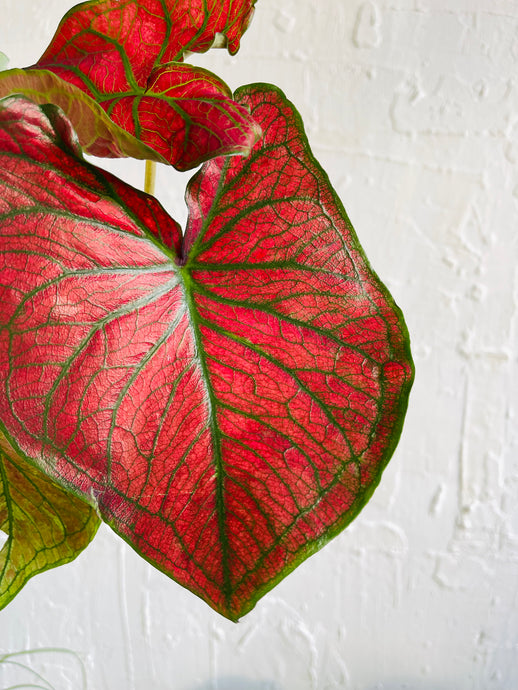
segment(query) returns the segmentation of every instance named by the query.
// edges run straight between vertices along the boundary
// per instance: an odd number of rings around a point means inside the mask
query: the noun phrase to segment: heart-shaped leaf
[[[309,148],[297,113],[277,89],[260,85],[240,90],[236,97],[249,108],[266,134],[248,159],[220,158],[205,165],[189,184],[190,217],[185,238],[156,201],[79,159],[66,119],[49,105],[40,109],[22,99],[6,99],[0,119],[0,243],[1,249],[0,416],[11,438],[46,471],[95,504],[105,520],[143,556],[232,620],[247,612],[267,590],[348,524],[370,497],[400,435],[412,377],[408,337],[400,311],[368,265],[344,211]]]
[[[80,90],[106,111],[117,127],[130,133],[180,170],[187,170],[214,156],[230,154],[247,154],[260,135],[260,130],[246,109],[234,102],[226,84],[206,70],[181,63],[185,51],[206,51],[220,34],[224,36],[231,53],[237,52],[240,37],[250,20],[255,0],[136,0],[100,0],[77,5],[65,15],[51,43],[31,73],[51,73],[76,89],[58,88],[59,101],[46,99],[61,106],[74,124],[83,148],[94,155],[107,148],[111,154],[119,149],[126,156],[126,148],[120,144],[121,135],[114,126],[106,131],[115,138],[101,148],[82,132],[97,128],[101,120],[92,106],[88,107],[85,95],[81,101],[80,126],[73,109],[78,107],[70,97]],[[10,94],[9,83],[0,81],[0,97]],[[18,73],[17,79],[27,96],[29,87]]]
[[[100,521],[93,508],[54,482],[49,477],[26,460],[11,446],[0,432],[0,529],[7,533],[8,538],[0,552],[0,609],[8,604],[32,576],[71,561],[89,544],[96,532]]]

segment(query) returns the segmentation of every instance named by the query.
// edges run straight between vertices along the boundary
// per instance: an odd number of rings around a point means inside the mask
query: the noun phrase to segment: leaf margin
[[[5,525],[9,529],[6,540],[0,549],[0,611],[12,602],[33,577],[75,560],[94,538],[100,525],[101,521],[94,508],[76,493],[66,489],[23,453],[8,433],[3,423],[0,420],[0,514],[5,513]],[[45,512],[53,512],[53,522],[59,523],[63,529],[61,543],[44,542],[37,548],[33,541],[34,554],[21,570],[17,570],[12,577],[8,577],[12,553],[23,547],[16,538],[16,517],[13,511],[11,489],[13,484],[6,469],[7,462],[36,490],[46,507]],[[67,532],[67,518],[63,516],[63,509],[56,509],[55,504],[48,494],[52,494],[54,499],[58,496],[69,505],[64,512],[78,513],[73,517],[85,520],[80,528],[71,534]],[[41,552],[50,553],[52,560],[41,566],[30,567],[33,560]],[[74,545],[68,540],[73,537],[79,542]],[[30,516],[37,516],[39,505]]]

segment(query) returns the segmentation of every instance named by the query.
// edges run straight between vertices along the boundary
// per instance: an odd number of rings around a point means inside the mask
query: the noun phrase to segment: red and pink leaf
[[[51,103],[60,107],[71,121],[84,150],[93,155],[112,158],[129,157],[167,163],[164,157],[114,122],[98,103],[77,87],[47,70],[29,69],[12,69],[0,72],[0,98],[15,94],[20,94],[41,105]]]
[[[207,160],[209,151],[211,156],[234,154],[248,155],[253,145],[261,135],[261,131],[246,109],[232,100],[232,95],[226,84],[208,71],[182,63],[175,63],[155,70],[151,75],[145,93],[137,96],[127,95],[106,101],[103,105],[112,121],[157,152],[167,161],[173,162],[178,170],[187,170]]]
[[[248,159],[219,158],[206,164],[191,182],[188,196],[190,215],[185,238],[156,201],[79,159],[66,120],[51,107],[39,108],[21,99],[7,99],[0,117],[0,292],[3,305],[0,324],[0,416],[9,436],[48,473],[95,505],[105,520],[145,558],[234,621],[305,558],[345,527],[368,501],[399,438],[413,374],[407,331],[399,310],[366,261],[350,223],[327,178],[311,153],[296,111],[275,88],[258,85],[238,91],[237,100],[249,108],[265,134]]]
[[[63,19],[51,43],[35,67],[41,71],[48,71],[85,93],[105,110],[116,124],[153,149],[180,170],[189,169],[212,157],[231,153],[247,155],[261,133],[246,109],[234,102],[227,86],[215,76],[203,69],[181,64],[185,51],[206,51],[219,33],[225,36],[230,52],[237,52],[239,40],[251,17],[255,0],[146,0],[102,0],[81,4],[71,9]],[[80,142],[89,153],[97,154],[79,130]],[[92,115],[89,109],[82,116]]]
[[[101,84],[104,79],[113,79],[108,88],[113,90],[120,80],[129,79],[126,83],[129,87],[134,78],[143,87],[149,73],[157,66],[174,61],[182,61],[186,52],[205,52],[210,48],[219,34],[225,36],[230,54],[235,54],[239,48],[240,39],[251,21],[256,0],[93,0],[75,6],[64,16],[52,41],[42,56],[40,63],[72,66],[95,84]]]

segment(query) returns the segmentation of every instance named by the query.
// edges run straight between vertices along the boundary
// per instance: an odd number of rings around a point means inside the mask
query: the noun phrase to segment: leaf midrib
[[[221,436],[216,416],[216,410],[219,403],[214,391],[207,365],[207,358],[199,326],[201,318],[193,298],[192,281],[189,269],[181,268],[180,273],[182,280],[187,311],[194,339],[196,351],[195,359],[197,359],[201,375],[203,379],[208,398],[209,413],[209,425],[213,446],[213,458],[215,473],[216,496],[215,500],[221,549],[221,562],[223,578],[222,589],[226,607],[230,608],[232,593],[232,588],[229,558],[229,545],[226,527],[225,504],[225,496],[224,487],[226,474],[221,447]]]

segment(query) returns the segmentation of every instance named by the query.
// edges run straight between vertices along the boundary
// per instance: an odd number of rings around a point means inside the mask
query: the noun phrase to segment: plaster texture
[[[345,204],[370,261],[404,311],[412,340],[417,374],[401,441],[370,504],[347,530],[288,577],[237,625],[222,619],[205,604],[150,567],[106,527],[76,562],[34,578],[0,616],[0,651],[41,649],[37,654],[13,658],[29,668],[0,663],[0,687],[41,682],[28,670],[37,671],[57,690],[422,690],[512,690],[518,687],[518,220],[518,1],[509,0],[258,0],[255,18],[235,59],[217,50],[194,59],[224,77],[232,88],[254,81],[276,82],[300,109],[314,151]],[[16,67],[34,63],[44,49],[70,0],[1,0],[0,48]],[[183,188],[188,177],[159,168],[157,195],[178,220],[184,217]],[[143,186],[143,164],[119,161],[108,166],[133,184]]]

